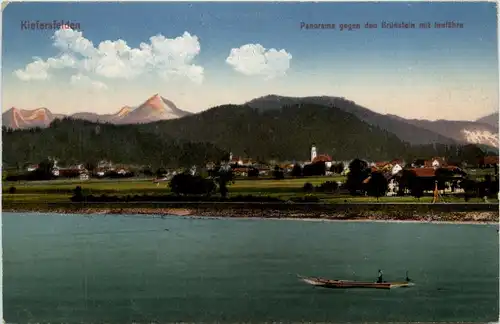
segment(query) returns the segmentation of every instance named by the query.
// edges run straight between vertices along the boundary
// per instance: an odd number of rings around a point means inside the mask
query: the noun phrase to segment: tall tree
[[[369,196],[375,197],[378,199],[386,194],[388,189],[388,182],[384,175],[380,172],[373,172],[371,175],[370,179],[367,186],[367,192]]]
[[[234,182],[234,175],[232,169],[229,164],[222,164],[216,173],[215,180],[218,184],[220,193],[222,198],[227,198],[228,192],[229,192],[228,185],[230,182]]]
[[[370,170],[367,162],[358,158],[357,158],[350,162],[349,167],[349,172],[347,176],[346,184],[345,185],[351,195],[355,195],[359,193],[359,191],[363,188],[362,184],[365,179],[370,175]]]

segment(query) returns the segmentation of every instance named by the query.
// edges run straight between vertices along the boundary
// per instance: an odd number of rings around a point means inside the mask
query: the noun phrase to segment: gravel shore
[[[265,209],[232,209],[190,208],[93,208],[89,207],[75,209],[53,208],[50,210],[38,210],[18,208],[14,209],[4,209],[3,212],[48,212],[64,214],[128,214],[161,215],[194,216],[212,218],[250,218],[273,219],[318,220],[342,220],[365,221],[402,221],[464,223],[499,223],[499,211],[471,211],[443,212],[439,211],[421,212],[412,212],[407,210],[401,211],[396,210],[372,211],[340,212],[316,211],[304,211]]]

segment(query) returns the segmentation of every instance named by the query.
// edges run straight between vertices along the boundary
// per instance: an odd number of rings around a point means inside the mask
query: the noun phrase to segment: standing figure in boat
[[[378,272],[378,276],[377,283],[383,283],[383,274],[382,270],[379,269]]]

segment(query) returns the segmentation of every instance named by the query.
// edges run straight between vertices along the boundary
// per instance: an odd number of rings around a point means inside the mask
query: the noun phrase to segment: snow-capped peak
[[[498,147],[499,143],[499,134],[497,133],[493,133],[489,131],[485,130],[471,130],[463,129],[462,132],[465,138],[468,143],[477,144],[484,144],[489,145],[494,147]]]

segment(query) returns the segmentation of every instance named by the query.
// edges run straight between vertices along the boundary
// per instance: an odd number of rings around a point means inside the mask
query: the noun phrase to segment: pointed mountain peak
[[[157,92],[139,106],[122,106],[119,110],[114,113],[101,115],[96,113],[80,112],[70,115],[72,118],[87,120],[93,122],[107,122],[115,124],[139,124],[153,122],[161,120],[177,119],[191,114],[191,113],[178,109],[173,102],[164,98]],[[8,127],[16,129],[22,128],[41,127],[47,127],[55,118],[62,118],[67,115],[59,114],[53,114],[48,108],[42,107],[29,110],[17,108],[13,106],[2,113],[2,124]]]
[[[157,109],[159,110],[164,109],[163,101],[160,95],[159,94],[155,94],[146,101],[143,105],[153,107],[151,108]]]
[[[157,93],[153,95],[148,99],[148,101],[151,100],[156,100],[161,99],[161,95],[160,97],[159,93]]]
[[[120,117],[124,116],[131,112],[132,110],[132,108],[128,106],[123,106],[118,112],[116,115]]]

